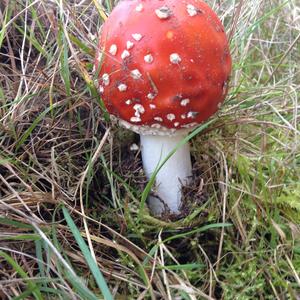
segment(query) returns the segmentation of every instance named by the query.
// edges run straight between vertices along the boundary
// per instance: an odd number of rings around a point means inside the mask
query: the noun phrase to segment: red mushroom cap
[[[231,59],[226,35],[222,24],[210,7],[202,1],[198,0],[179,1],[171,0],[156,1],[150,0],[122,0],[115,8],[103,26],[100,36],[98,51],[95,62],[100,93],[109,113],[121,120],[124,125],[136,131],[159,134],[162,129],[164,133],[171,133],[176,130],[190,128],[204,121],[217,111],[227,92],[227,84],[231,70]]]

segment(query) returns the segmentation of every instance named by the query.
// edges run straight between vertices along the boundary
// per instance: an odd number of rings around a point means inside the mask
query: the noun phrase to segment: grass
[[[181,219],[162,220],[152,217],[145,206],[141,211],[149,187],[142,172],[140,153],[129,150],[131,145],[139,142],[137,135],[111,125],[103,112],[100,100],[93,84],[92,68],[97,32],[114,4],[108,0],[101,6],[98,1],[54,1],[12,0],[0,5],[0,249],[0,299],[253,299],[298,299],[300,295],[300,130],[299,122],[300,60],[300,29],[299,8],[294,0],[275,0],[209,1],[221,18],[229,35],[234,66],[229,94],[224,105],[208,127],[191,135],[195,185],[186,188],[187,207]]]

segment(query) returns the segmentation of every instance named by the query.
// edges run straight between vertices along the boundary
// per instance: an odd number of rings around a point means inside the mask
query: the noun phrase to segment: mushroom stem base
[[[155,186],[152,189],[154,195],[150,195],[148,199],[148,204],[153,214],[160,215],[166,211],[170,211],[170,213],[179,213],[182,198],[181,191],[182,185],[187,185],[192,174],[192,168],[189,144],[187,143],[180,147],[167,161],[159,171],[156,176]],[[144,170],[147,177],[149,179],[155,170],[157,166],[161,164],[167,156],[186,135],[165,136],[141,135],[141,147]]]

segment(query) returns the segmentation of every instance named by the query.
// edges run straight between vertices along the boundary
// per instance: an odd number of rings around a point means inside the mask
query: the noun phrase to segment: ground
[[[185,206],[180,216],[166,216],[162,219],[154,218],[142,204],[147,190],[139,151],[131,151],[131,144],[139,144],[138,136],[112,124],[105,116],[94,84],[92,69],[98,30],[114,5],[111,1],[79,1],[5,0],[0,3],[0,255],[0,299],[270,299],[300,299],[300,127],[299,123],[300,59],[300,7],[296,0],[275,0],[207,1],[215,10],[224,24],[229,37],[233,63],[233,69],[228,96],[220,111],[212,119],[213,123],[191,139],[194,174],[193,184],[185,189]]]

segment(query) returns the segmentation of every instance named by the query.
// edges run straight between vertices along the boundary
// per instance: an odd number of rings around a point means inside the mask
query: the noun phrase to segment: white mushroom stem
[[[187,184],[192,174],[192,169],[189,144],[187,143],[177,149],[177,150],[167,161],[159,171],[156,176],[155,185],[153,189],[154,193],[157,197],[151,195],[148,199],[148,203],[151,210],[154,214],[159,215],[167,209],[169,209],[171,213],[178,213],[181,205],[181,186]],[[157,167],[161,164],[171,151],[175,149],[179,142],[183,140],[184,135],[169,136],[147,135],[141,135],[141,147],[144,170],[148,179],[149,179]]]

